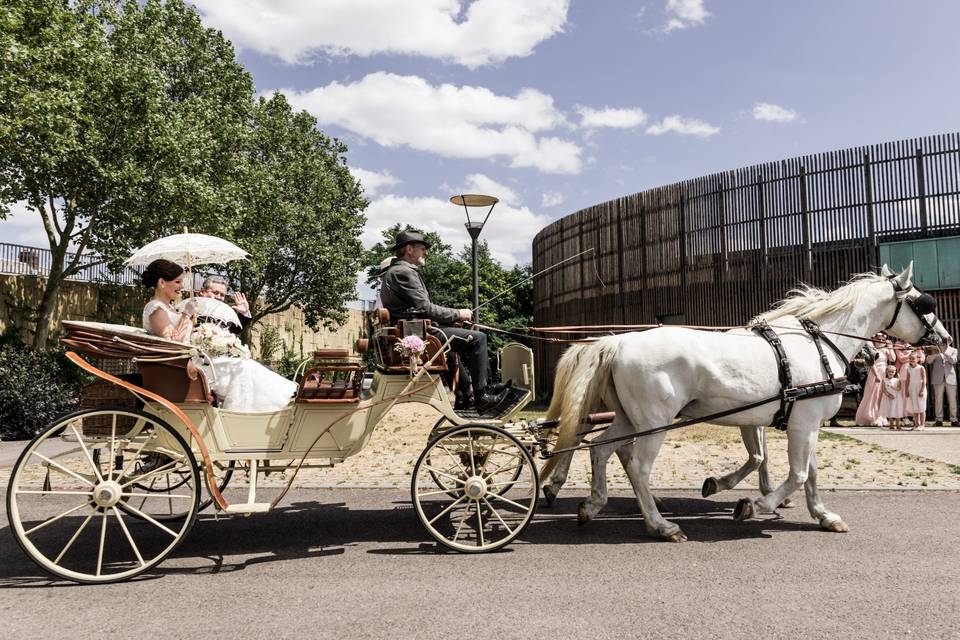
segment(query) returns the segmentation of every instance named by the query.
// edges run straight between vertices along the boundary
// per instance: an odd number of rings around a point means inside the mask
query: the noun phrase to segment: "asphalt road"
[[[499,553],[474,556],[440,552],[421,529],[404,490],[296,490],[275,513],[247,518],[201,519],[182,546],[151,575],[129,583],[89,587],[51,583],[22,553],[5,526],[0,532],[0,635],[11,638],[185,638],[189,637],[350,638],[647,638],[959,638],[960,630],[960,492],[838,492],[825,495],[827,505],[843,516],[852,529],[847,535],[821,532],[800,507],[782,512],[785,518],[736,523],[730,516],[740,491],[704,500],[694,493],[670,492],[662,497],[691,540],[682,544],[658,543],[645,534],[632,497],[616,497],[600,519],[580,528],[574,518],[582,491],[563,493],[552,510],[542,509],[520,540]]]

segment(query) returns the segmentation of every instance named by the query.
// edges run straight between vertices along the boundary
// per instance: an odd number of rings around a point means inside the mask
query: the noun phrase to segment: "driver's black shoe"
[[[504,401],[509,393],[509,389],[505,389],[499,393],[493,393],[492,387],[488,387],[488,392],[479,395],[475,400],[475,408],[478,413],[482,415],[488,413],[493,413]]]
[[[511,379],[504,383],[500,383],[491,385],[492,393],[497,394],[505,390],[510,390],[513,386],[513,380]]]
[[[474,403],[471,397],[456,397],[454,405],[454,410],[459,411],[468,410],[474,406]]]

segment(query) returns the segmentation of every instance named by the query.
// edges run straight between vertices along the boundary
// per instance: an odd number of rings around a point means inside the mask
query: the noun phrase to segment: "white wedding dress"
[[[297,389],[297,384],[274,372],[252,359],[223,356],[211,357],[209,365],[205,360],[197,363],[198,367],[202,370],[210,389],[216,396],[223,410],[237,412],[277,412],[288,405]],[[149,317],[159,308],[166,312],[171,324],[176,325],[180,322],[183,314],[167,304],[153,299],[143,309],[143,327],[148,333],[152,333]]]

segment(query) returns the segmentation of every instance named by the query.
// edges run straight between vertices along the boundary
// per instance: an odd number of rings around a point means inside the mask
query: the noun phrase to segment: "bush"
[[[66,411],[77,408],[82,378],[79,369],[65,358],[60,351],[35,351],[15,342],[0,343],[0,440],[8,440],[32,438],[36,433],[51,423],[55,417]]]

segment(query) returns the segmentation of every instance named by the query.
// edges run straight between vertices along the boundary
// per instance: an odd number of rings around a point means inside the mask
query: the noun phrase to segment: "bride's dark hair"
[[[145,269],[141,277],[144,285],[149,288],[153,288],[157,286],[159,279],[163,279],[167,281],[172,281],[181,275],[185,271],[181,266],[171,261],[162,258],[153,261]]]

